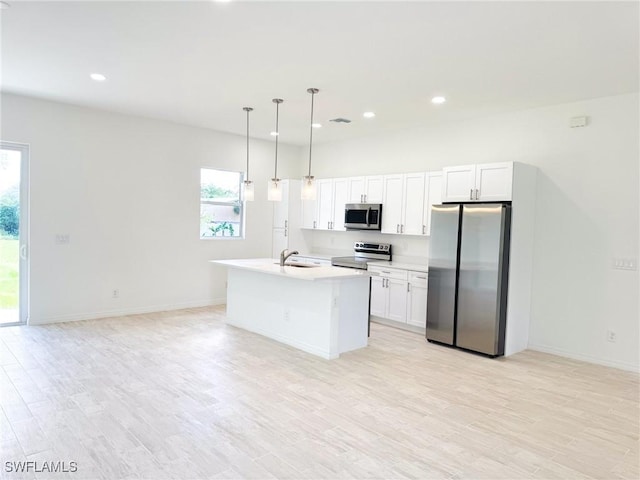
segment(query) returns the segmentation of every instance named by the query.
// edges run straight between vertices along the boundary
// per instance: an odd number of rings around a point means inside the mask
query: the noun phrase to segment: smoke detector
[[[331,122],[340,123],[344,123],[346,124],[351,123],[351,120],[345,118],[339,117],[337,118],[328,120]]]

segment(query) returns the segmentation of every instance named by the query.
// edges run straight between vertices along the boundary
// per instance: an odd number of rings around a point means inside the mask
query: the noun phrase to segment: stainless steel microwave
[[[348,230],[381,230],[381,224],[382,204],[345,204],[345,228]]]

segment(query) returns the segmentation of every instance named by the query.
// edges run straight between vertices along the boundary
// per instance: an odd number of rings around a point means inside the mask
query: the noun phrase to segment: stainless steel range
[[[331,258],[331,265],[336,266],[366,270],[368,262],[375,261],[391,261],[392,255],[392,246],[389,244],[367,243],[359,241],[354,243],[354,256],[334,257]]]

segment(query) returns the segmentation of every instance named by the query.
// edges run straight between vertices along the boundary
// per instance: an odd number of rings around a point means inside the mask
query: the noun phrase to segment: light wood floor
[[[48,477],[84,479],[91,478],[503,478],[635,478],[639,478],[639,385],[637,375],[530,351],[502,360],[492,360],[429,344],[419,335],[373,324],[370,346],[330,362],[224,324],[224,308],[206,308],[37,327],[0,328],[1,478],[34,478],[5,472],[5,461],[77,461],[78,473]]]

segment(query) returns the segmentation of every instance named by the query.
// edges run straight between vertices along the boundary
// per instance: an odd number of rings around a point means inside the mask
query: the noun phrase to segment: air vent
[[[338,117],[340,118],[331,119],[330,122],[341,123],[351,123],[351,120],[344,118]]]

